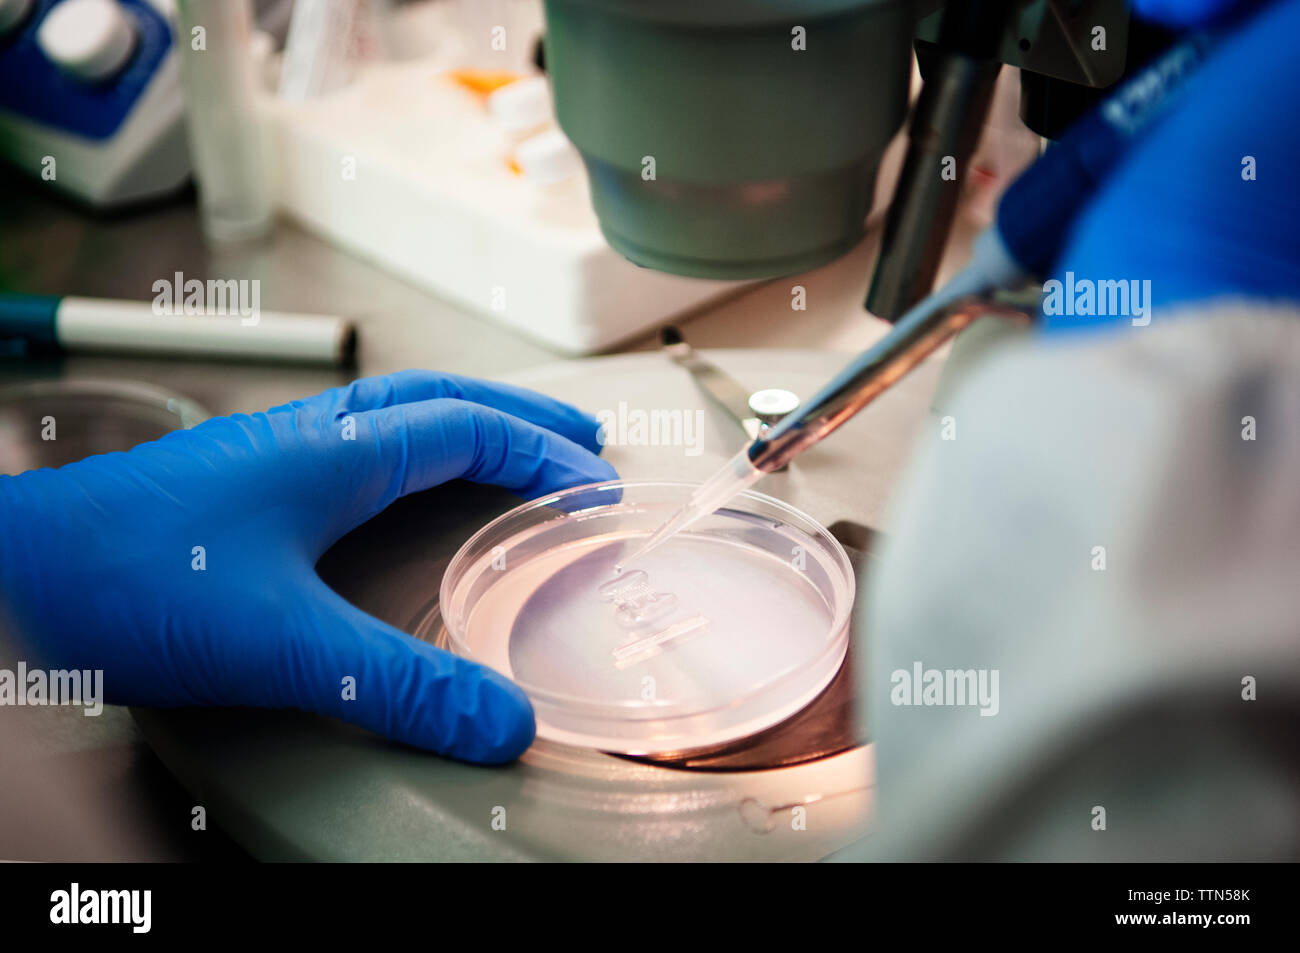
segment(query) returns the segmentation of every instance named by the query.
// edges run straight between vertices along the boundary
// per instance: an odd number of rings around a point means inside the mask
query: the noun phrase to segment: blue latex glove
[[[1244,8],[1244,18],[1220,43],[1163,117],[1133,146],[1075,222],[1051,276],[1061,280],[1067,271],[1090,280],[1150,280],[1151,305],[1158,321],[1160,309],[1225,296],[1300,301],[1300,191],[1294,181],[1295,156],[1300,153],[1300,125],[1297,121],[1300,63],[1291,47],[1300,30],[1300,0],[1282,0],[1261,6],[1213,0],[1181,5],[1161,0],[1137,0],[1135,12],[1181,25],[1220,19],[1229,8]],[[1131,325],[1129,316],[1045,316],[1047,329]],[[1243,159],[1254,157],[1255,180],[1243,179]]]
[[[1196,27],[1214,23],[1257,4],[1261,0],[1130,0],[1130,6],[1135,16],[1172,28]]]
[[[435,649],[358,610],[327,587],[313,571],[316,561],[334,541],[402,496],[456,478],[499,485],[527,497],[616,476],[598,456],[596,421],[562,403],[522,389],[430,372],[411,371],[362,381],[258,414],[217,418],[125,452],[93,456],[67,466],[0,478],[0,606],[50,668],[102,669],[107,702],[156,706],[228,705],[303,709],[337,717],[410,744],[469,761],[502,762],[522,754],[535,734],[531,707],[520,689],[498,674]],[[355,700],[344,700],[343,679],[355,677]],[[196,546],[203,546],[206,569],[194,569]],[[344,439],[349,417],[356,439]]]

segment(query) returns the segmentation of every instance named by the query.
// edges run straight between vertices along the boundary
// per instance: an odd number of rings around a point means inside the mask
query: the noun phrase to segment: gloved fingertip
[[[577,442],[586,449],[598,456],[603,452],[607,441],[604,423],[593,417],[585,416],[590,429],[582,434],[582,439]]]
[[[532,485],[518,491],[525,499],[534,499],[589,484],[601,483],[619,479],[619,475],[613,466],[606,461],[591,455],[583,453],[579,458],[556,459],[540,471]]]
[[[604,482],[618,479],[619,475],[614,466],[607,461],[599,457],[594,460],[590,469],[590,479],[586,482]]]
[[[527,697],[518,686],[489,669],[482,669],[480,679],[475,687],[478,710],[473,721],[470,735],[456,740],[450,753],[461,759],[483,764],[500,764],[515,760],[529,748],[535,737],[536,730],[533,710]]]

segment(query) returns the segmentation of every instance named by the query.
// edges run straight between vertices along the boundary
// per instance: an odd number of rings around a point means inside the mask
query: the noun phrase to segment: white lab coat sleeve
[[[1295,858],[1300,840],[1300,312],[1292,306],[1225,300],[1119,333],[1010,344],[971,370],[920,446],[892,504],[888,538],[859,605],[860,710],[876,751],[877,794],[873,833],[844,857],[1158,860]]]

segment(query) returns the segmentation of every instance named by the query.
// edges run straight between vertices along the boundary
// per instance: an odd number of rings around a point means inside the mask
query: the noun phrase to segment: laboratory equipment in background
[[[435,36],[435,45],[421,56],[357,63],[346,86],[298,101],[265,98],[276,162],[275,199],[280,209],[307,229],[419,285],[561,351],[580,354],[602,350],[743,286],[738,282],[691,280],[637,268],[606,244],[591,208],[586,173],[573,147],[555,125],[549,87],[533,62],[543,30],[540,0],[509,0],[503,3],[419,3],[393,9],[390,36]]]
[[[845,2],[801,9],[816,43],[832,42],[830,52],[791,49],[780,8],[768,8],[743,31],[726,25],[734,10],[709,7],[676,22],[675,5],[612,29],[596,4],[569,11],[560,3],[549,11],[558,85],[570,96],[568,136],[557,126],[550,82],[537,72],[543,20],[541,0],[411,3],[394,8],[377,0],[310,0],[296,4],[284,57],[268,52],[264,33],[249,38],[246,1],[186,0],[179,5],[181,35],[203,28],[202,50],[181,49],[190,98],[188,122],[205,231],[217,240],[240,240],[265,233],[274,207],[326,239],[468,308],[566,353],[598,352],[745,286],[743,281],[812,266],[852,248],[870,215],[883,215],[904,144],[893,136],[905,113],[912,72],[910,4]],[[791,72],[775,87],[787,89],[777,108],[721,110],[725,123],[707,117],[721,103],[743,104],[773,83],[769,58]],[[16,29],[33,32],[43,9],[84,2],[129,8],[143,0],[62,0],[31,11]],[[631,149],[627,115],[650,115],[637,156],[605,155],[611,148]],[[640,90],[649,106],[610,115],[607,105]],[[723,55],[698,57],[688,47],[694,30]],[[681,137],[682,125],[708,132],[704,146]],[[641,34],[667,37],[664,47],[638,48]],[[678,263],[654,260],[663,241],[672,245]],[[662,56],[680,57],[679,65],[659,78]],[[761,40],[778,34],[780,51],[769,56]],[[577,53],[588,73],[570,74]],[[785,126],[820,144],[812,150]],[[654,195],[636,211],[635,195]],[[856,55],[859,40],[876,55]],[[598,89],[606,99],[582,105]],[[781,227],[759,225],[773,215]]]
[[[361,64],[386,58],[389,52],[386,31],[390,5],[384,0],[294,0],[278,84],[279,94],[284,100],[297,101],[331,92],[348,84]]]
[[[180,52],[190,150],[197,181],[200,218],[206,237],[219,242],[238,242],[258,238],[269,232],[273,220],[269,142],[257,100],[257,85],[251,39],[253,26],[250,0],[177,0],[178,31],[183,40]]]
[[[556,0],[546,3],[548,70],[555,88],[559,123],[584,156],[592,186],[592,200],[606,238],[620,252],[645,267],[700,278],[767,278],[808,270],[843,255],[862,237],[880,158],[907,113],[914,11],[911,3],[826,0],[778,3],[596,3]]]
[[[1068,5],[1053,0],[914,4],[905,0],[784,0],[759,5],[740,2],[639,4],[631,0],[546,0],[548,67],[556,93],[558,121],[582,154],[591,176],[593,203],[609,243],[639,264],[673,273],[718,278],[774,277],[818,266],[843,254],[863,235],[874,179],[886,144],[904,122],[914,36],[923,84],[911,118],[908,150],[888,212],[868,304],[871,312],[893,321],[930,291],[1003,62],[1097,90],[1115,81],[1125,70],[1129,23],[1124,0],[1100,0]],[[653,158],[657,175],[648,181],[641,170]]]
[[[40,182],[95,208],[111,208],[173,193],[189,179],[190,163],[186,142],[177,48],[167,0],[1,0],[0,5],[0,155]]]
[[[581,354],[603,350],[756,279],[789,274],[828,262],[853,247],[888,201],[897,164],[905,177],[887,223],[876,285],[882,316],[896,318],[930,286],[965,178],[917,173],[942,145],[962,174],[978,144],[1002,60],[1070,82],[1102,87],[1124,71],[1128,23],[1123,3],[1101,0],[1062,12],[1052,3],[1010,3],[978,30],[978,49],[967,49],[934,8],[889,0],[828,0],[813,4],[639,4],[600,0],[551,0],[546,6],[546,48],[559,125],[520,143],[517,128],[486,104],[517,69],[543,29],[536,1],[485,5],[428,4],[398,9],[396,18],[441,19],[445,39],[429,57],[363,68],[349,87],[304,103],[274,103],[281,207],[306,226],[371,260],[558,349]],[[934,41],[918,39],[933,80],[918,106],[912,157],[886,151],[907,112],[914,34],[929,29]],[[984,136],[1012,143],[995,155],[1001,183],[1031,157],[1033,140],[998,129]],[[1105,31],[1104,66],[1070,64],[1089,56],[1097,27]],[[958,27],[976,14],[964,4],[951,4]],[[976,196],[987,214],[991,193]]]

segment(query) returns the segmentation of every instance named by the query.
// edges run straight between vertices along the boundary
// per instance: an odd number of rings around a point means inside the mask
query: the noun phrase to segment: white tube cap
[[[559,129],[551,129],[530,138],[519,144],[515,151],[515,159],[526,180],[534,184],[543,186],[558,183],[574,176],[582,170],[582,160],[577,150]]]
[[[535,128],[551,121],[553,115],[552,100],[548,82],[545,77],[535,77],[512,82],[494,91],[487,99],[489,113],[498,124],[508,131],[519,132]]]
[[[37,30],[37,42],[44,55],[66,73],[87,82],[105,81],[118,72],[129,59],[135,44],[135,28],[130,16],[115,0],[65,0],[50,11]]]

